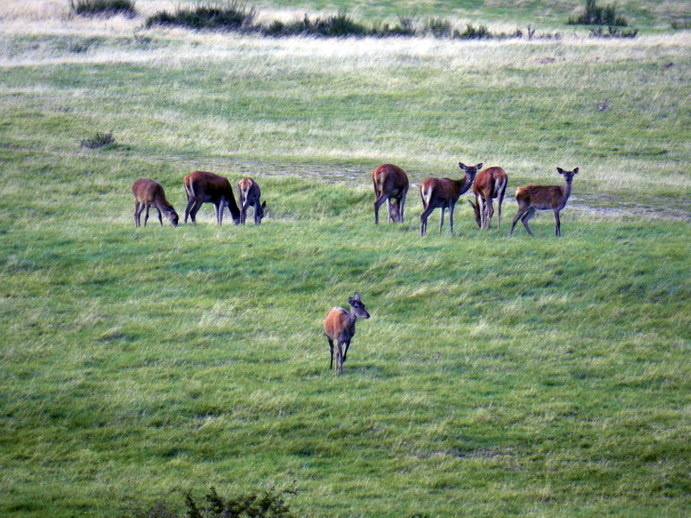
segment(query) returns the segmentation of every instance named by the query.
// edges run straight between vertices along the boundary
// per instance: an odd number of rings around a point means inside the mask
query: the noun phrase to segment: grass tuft
[[[121,15],[134,16],[136,13],[135,6],[135,2],[131,0],[70,0],[70,11],[77,15],[86,16],[110,16]]]
[[[193,7],[178,6],[174,12],[161,11],[148,18],[145,24],[147,28],[157,25],[175,25],[197,30],[212,30],[235,31],[251,27],[256,15],[256,9],[242,2],[234,1],[230,5],[210,3]]]
[[[111,132],[105,133],[97,132],[94,136],[80,141],[80,147],[91,149],[95,149],[114,145],[116,141]]]
[[[575,18],[569,18],[567,23],[571,25],[597,25],[620,26],[628,26],[628,22],[624,17],[616,15],[616,4],[611,4],[604,6],[597,5],[597,0],[586,0],[585,9]]]

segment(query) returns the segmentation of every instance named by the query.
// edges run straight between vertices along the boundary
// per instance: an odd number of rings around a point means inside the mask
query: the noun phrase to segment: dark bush
[[[204,29],[234,31],[251,29],[256,15],[256,9],[240,2],[233,2],[229,4],[215,4],[211,3],[192,7],[178,6],[172,14],[166,11],[159,12],[148,18],[144,26],[148,28],[154,25],[176,25],[198,30]]]
[[[597,0],[586,0],[585,10],[575,18],[571,18],[566,22],[571,25],[596,25],[619,26],[623,27],[628,26],[628,21],[624,18],[616,15],[616,6],[613,4],[602,7],[597,5]]]
[[[135,4],[134,0],[70,0],[70,11],[78,15],[87,16],[106,16],[123,15],[132,16],[136,15]]]
[[[106,133],[97,132],[93,137],[80,141],[80,146],[85,148],[94,149],[100,148],[105,146],[114,145],[116,141],[115,140],[112,134],[112,132]]]

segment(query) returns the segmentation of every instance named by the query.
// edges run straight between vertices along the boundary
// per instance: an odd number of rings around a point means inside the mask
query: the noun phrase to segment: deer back
[[[351,318],[350,312],[340,307],[333,307],[327,314],[324,323],[325,334],[334,340],[341,342],[350,340],[355,335],[355,319]]]
[[[500,167],[490,167],[483,170],[477,175],[473,184],[473,191],[476,196],[480,196],[485,199],[496,198],[501,191],[505,189],[508,178],[508,176],[504,170]]]
[[[406,173],[400,167],[390,164],[383,164],[374,169],[372,173],[372,178],[377,194],[387,193],[393,197],[398,196],[409,189],[409,181]]]
[[[185,189],[189,198],[200,199],[205,202],[218,203],[222,197],[229,202],[235,203],[230,183],[227,178],[213,173],[201,171],[196,171],[184,177],[184,183]]]
[[[252,178],[246,177],[240,180],[237,185],[241,201],[249,201],[249,203],[253,203],[260,199],[261,193],[259,186]]]

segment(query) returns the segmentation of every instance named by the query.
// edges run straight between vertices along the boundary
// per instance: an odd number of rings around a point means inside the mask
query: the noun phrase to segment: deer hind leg
[[[135,226],[136,227],[140,227],[140,216],[142,211],[144,207],[144,205],[138,202],[135,202],[134,220]]]
[[[198,211],[201,206],[201,202],[190,197],[185,211],[185,223],[187,223],[188,216],[193,223],[196,222],[196,215]]]
[[[486,209],[487,213],[486,222],[486,229],[489,229],[491,225],[491,220],[494,214],[494,210],[492,198],[491,197],[487,200]]]
[[[421,223],[421,236],[424,236],[426,234],[428,217],[434,209],[427,206],[423,212],[420,217]]]
[[[380,207],[384,202],[388,200],[388,195],[384,194],[378,194],[374,204],[375,225],[379,223],[379,211]]]
[[[338,341],[337,339],[336,346],[337,350],[336,352],[337,356],[336,357],[336,368],[338,372],[339,376],[343,371],[343,355],[342,344],[339,339]]]
[[[405,201],[407,193],[407,189],[403,191],[399,200],[399,222],[402,223],[404,222],[404,211]]]
[[[350,341],[346,341],[348,342],[344,342],[345,348],[343,356],[343,361],[345,364],[345,362],[347,358],[347,354],[349,349],[350,343]]]
[[[334,350],[334,346],[333,342],[331,338],[327,336],[327,338],[330,348],[330,370],[333,369]]]
[[[502,206],[504,196],[504,192],[503,190],[499,193],[498,200],[498,227],[499,229],[501,224]]]
[[[145,213],[144,226],[146,226],[149,218],[149,214],[150,206],[149,204],[145,204]]]
[[[510,231],[510,236],[513,233],[515,226],[518,222],[520,220],[524,217],[529,209],[529,207],[525,207],[519,206],[519,208],[515,217],[514,217]]]
[[[533,236],[533,235],[528,225],[528,220],[534,216],[536,211],[536,209],[532,207],[531,207],[526,211],[525,215],[521,218],[521,221],[526,229],[529,235]]]

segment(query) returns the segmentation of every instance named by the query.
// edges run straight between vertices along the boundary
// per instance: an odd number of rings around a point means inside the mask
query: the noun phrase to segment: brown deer
[[[367,311],[364,304],[361,300],[360,294],[356,292],[353,296],[348,299],[350,307],[349,311],[341,307],[334,307],[328,312],[324,321],[324,329],[330,348],[331,356],[330,369],[334,368],[334,344],[336,347],[336,369],[339,375],[343,373],[343,364],[346,360],[349,347],[352,339],[355,334],[355,325],[357,318],[369,319],[370,315]]]
[[[185,224],[189,216],[192,222],[195,222],[196,214],[203,203],[211,203],[215,205],[217,222],[220,226],[222,224],[223,214],[223,209],[227,206],[231,214],[234,224],[239,224],[240,220],[240,212],[234,197],[231,185],[227,178],[208,172],[200,171],[196,171],[184,177],[183,182],[187,196],[188,202],[185,212]]]
[[[445,208],[449,208],[450,230],[453,235],[453,217],[455,205],[460,196],[466,192],[471,186],[478,170],[482,168],[482,162],[472,167],[459,162],[459,167],[466,172],[465,176],[459,180],[455,180],[448,178],[426,178],[420,185],[420,192],[424,210],[420,217],[421,221],[421,236],[426,235],[427,225],[427,220],[429,216],[435,208],[441,208],[440,227],[440,234],[442,230]]]
[[[240,209],[241,213],[240,220],[240,224],[245,224],[247,210],[250,206],[254,208],[254,219],[255,225],[260,225],[264,215],[264,210],[266,206],[266,202],[260,203],[261,192],[258,184],[252,179],[252,178],[246,177],[240,180],[237,185],[239,193]]]
[[[558,173],[564,176],[565,182],[564,186],[543,186],[529,185],[518,188],[516,192],[516,198],[519,208],[511,227],[510,235],[512,234],[516,223],[520,220],[526,229],[529,235],[533,235],[528,225],[528,221],[534,214],[536,210],[553,210],[556,224],[555,236],[560,236],[560,212],[565,206],[570,195],[573,177],[578,173],[579,167],[571,171],[566,171],[558,167],[557,169]]]
[[[491,220],[494,213],[492,198],[498,198],[498,225],[500,228],[502,207],[503,200],[508,181],[508,176],[504,170],[500,167],[489,167],[478,173],[473,184],[473,190],[475,197],[475,203],[469,200],[469,204],[473,207],[477,224],[482,229],[489,229]]]
[[[162,212],[175,228],[178,224],[179,218],[177,213],[171,204],[166,199],[163,187],[160,183],[152,179],[146,178],[140,178],[135,180],[132,186],[132,191],[134,195],[135,201],[134,219],[135,227],[140,227],[140,216],[142,211],[146,210],[144,224],[146,226],[149,216],[149,210],[152,205],[157,209],[159,221],[162,227]]]
[[[384,164],[379,166],[372,171],[372,177],[375,194],[374,208],[375,224],[379,223],[379,208],[386,200],[388,207],[388,222],[403,222],[404,216],[404,208],[406,196],[409,188],[409,180],[403,169],[391,164]]]

